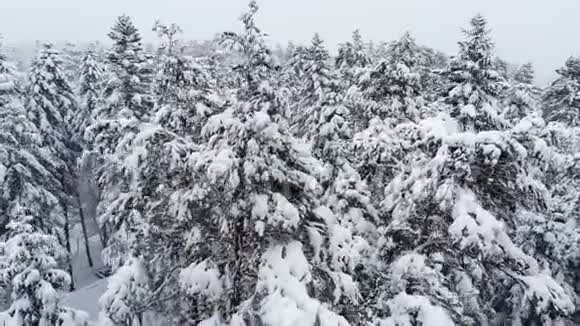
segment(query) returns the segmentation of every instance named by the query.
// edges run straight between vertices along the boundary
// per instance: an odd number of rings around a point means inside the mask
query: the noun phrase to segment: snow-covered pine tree
[[[318,109],[322,103],[326,100],[327,93],[340,91],[337,78],[332,75],[332,71],[329,60],[330,57],[319,34],[314,34],[310,47],[298,48],[291,62],[299,82],[298,89],[296,93],[297,102],[292,121],[294,131],[299,137],[306,136],[308,140],[312,138],[307,133],[315,132],[315,128],[318,123]]]
[[[219,109],[220,105],[215,91],[215,84],[211,80],[209,75],[201,65],[192,58],[183,55],[183,48],[176,37],[181,30],[175,23],[167,26],[157,22],[153,29],[163,41],[158,53],[158,67],[155,82],[155,90],[157,97],[158,109],[155,116],[156,121],[181,136],[188,136],[197,141],[200,139],[201,129],[207,117]]]
[[[244,26],[244,34],[238,34],[231,32],[226,32],[221,35],[220,42],[226,48],[236,51],[240,62],[232,68],[233,72],[241,79],[238,92],[237,97],[242,97],[249,96],[260,89],[260,84],[265,81],[269,81],[274,76],[273,72],[280,67],[272,59],[271,54],[271,50],[265,43],[265,34],[256,25],[254,21],[254,16],[258,9],[258,7],[255,1],[250,1],[250,11],[242,16],[241,19]],[[238,49],[242,45],[252,45],[253,49]],[[252,50],[255,56],[249,58],[248,53]]]
[[[29,119],[19,98],[21,93],[14,70],[0,51],[0,281],[2,296],[9,294],[12,302],[7,313],[14,326],[47,324],[57,324],[65,318],[73,318],[77,322],[65,325],[81,325],[83,317],[61,306],[58,301],[58,291],[66,291],[70,278],[61,268],[68,259],[68,255],[56,236],[58,232],[52,215],[54,211],[59,211],[59,198],[52,192],[59,181],[33,154],[41,153],[37,148],[43,145],[41,133]]]
[[[580,59],[572,57],[566,61],[565,66],[557,70],[560,77],[550,85],[544,93],[543,102],[543,115],[548,124],[541,132],[544,140],[549,144],[557,148],[564,157],[559,165],[555,166],[551,171],[549,187],[553,197],[553,202],[551,206],[552,216],[544,221],[534,217],[530,232],[537,234],[536,239],[542,240],[534,248],[548,259],[553,268],[559,270],[562,276],[573,285],[576,295],[580,297],[580,273],[578,267],[580,263],[580,258],[578,254],[580,210],[580,157],[580,103],[577,99],[580,88]]]
[[[381,238],[381,256],[386,264],[385,310],[391,315],[378,324],[397,326],[397,322],[472,325],[490,324],[543,325],[564,321],[575,308],[566,284],[553,276],[550,270],[539,264],[535,256],[519,248],[511,235],[522,225],[517,212],[526,211],[541,217],[548,213],[546,206],[550,199],[543,168],[551,158],[544,156],[543,143],[520,129],[507,130],[499,117],[493,92],[496,75],[486,63],[491,56],[490,40],[486,35],[485,19],[477,15],[472,21],[473,30],[467,32],[467,41],[461,42],[460,55],[451,62],[452,80],[456,83],[448,96],[447,103],[454,105],[450,116],[445,114],[421,121],[415,133],[414,149],[407,158],[408,165],[386,187],[383,211],[391,219]]]
[[[494,45],[490,37],[490,32],[487,26],[487,22],[483,16],[477,15],[471,20],[469,29],[463,31],[467,40],[459,42],[460,52],[451,59],[446,74],[449,80],[448,88],[444,96],[446,104],[450,105],[450,113],[452,117],[458,119],[466,130],[477,131],[495,129],[506,123],[497,113],[497,98],[500,94],[503,86],[501,76],[495,69],[493,62],[493,49]]]
[[[580,58],[576,57],[570,57],[565,63],[557,72],[560,76],[547,90],[544,96],[544,116],[547,122],[558,121],[573,126],[580,126],[580,98],[578,94],[580,93]]]
[[[381,119],[390,118],[396,121],[416,121],[419,116],[419,109],[422,104],[421,94],[422,88],[420,75],[418,71],[419,53],[415,41],[409,33],[405,33],[400,39],[389,44],[387,58],[381,61],[362,78],[363,85],[362,90],[364,97],[373,102],[366,109],[367,120],[377,117]]]
[[[7,145],[11,142],[15,144],[24,144],[30,142],[39,142],[38,132],[28,118],[21,100],[22,94],[22,90],[17,76],[17,72],[15,66],[7,60],[0,42],[0,108],[2,112],[0,116],[2,120],[2,128],[0,129],[3,133],[2,140],[2,144]]]
[[[367,50],[370,58],[370,62],[375,63],[379,62],[387,58],[388,46],[388,42],[384,41],[382,41],[377,44],[371,43],[373,46]]]
[[[297,45],[292,48],[291,52],[291,56],[288,62],[288,67],[293,71],[297,78],[300,78],[303,74],[306,68],[307,52],[307,46],[301,45]]]
[[[66,77],[68,82],[72,87],[74,89],[76,89],[79,83],[79,74],[84,54],[77,44],[73,43],[67,42],[61,50],[62,56],[62,69]]]
[[[357,163],[356,168],[362,177],[370,187],[373,200],[376,205],[382,199],[384,186],[389,182],[406,154],[406,143],[403,138],[414,129],[414,123],[419,117],[419,108],[423,104],[421,78],[419,67],[420,54],[414,39],[406,32],[400,39],[389,44],[387,57],[366,71],[357,90],[351,89],[347,97],[346,104],[351,113],[356,132],[353,138],[351,149],[352,156]]]
[[[352,34],[352,40],[339,45],[338,54],[335,60],[335,66],[340,73],[344,89],[347,90],[352,86],[358,84],[358,80],[362,73],[362,69],[370,65],[371,63],[370,57],[366,51],[366,47],[359,30],[355,30]]]
[[[564,319],[574,308],[564,284],[555,281],[548,270],[538,264],[535,255],[529,254],[516,245],[517,240],[511,240],[511,234],[524,224],[518,213],[522,210],[530,211],[538,217],[546,216],[549,197],[538,167],[530,157],[538,156],[536,144],[523,144],[518,141],[523,136],[513,131],[458,132],[462,129],[452,120],[423,121],[421,133],[422,137],[416,144],[418,150],[408,167],[388,185],[384,204],[385,212],[392,220],[386,229],[382,247],[384,261],[393,262],[389,267],[387,297],[391,297],[402,291],[406,295],[427,297],[431,303],[443,308],[457,324],[483,323],[499,319],[513,324]],[[407,309],[407,313],[431,307],[417,307],[412,304]],[[406,305],[411,303],[389,301],[388,305]],[[444,126],[443,132],[434,126]]]
[[[419,71],[421,78],[422,92],[422,96],[427,103],[431,103],[437,101],[440,95],[445,87],[446,79],[443,73],[448,65],[449,58],[445,53],[429,47],[423,46],[419,46]],[[423,112],[425,116],[429,114],[428,112]],[[428,108],[428,105],[424,110]]]
[[[553,183],[556,197],[559,203],[559,209],[564,215],[576,218],[580,217],[577,213],[580,206],[580,195],[577,191],[580,180],[580,158],[578,154],[580,150],[580,101],[578,97],[580,93],[580,58],[570,57],[562,68],[557,70],[560,77],[550,85],[543,95],[543,115],[548,123],[544,131],[544,138],[550,144],[556,147],[563,153],[567,154],[570,158],[568,168],[562,181]],[[564,168],[559,171],[564,172]]]
[[[179,29],[175,26],[166,26],[159,23],[154,28],[165,41],[159,51],[159,71],[156,79],[155,90],[158,96],[159,110],[151,122],[130,122],[128,131],[114,150],[109,168],[115,168],[118,180],[111,184],[116,196],[106,198],[100,218],[107,223],[112,234],[105,253],[108,264],[116,271],[101,299],[102,307],[102,322],[116,324],[131,323],[144,323],[146,316],[157,316],[166,323],[181,325],[191,323],[189,316],[193,313],[189,301],[184,301],[185,294],[180,290],[178,279],[179,271],[192,261],[192,253],[188,252],[183,242],[184,233],[189,232],[188,227],[180,224],[173,213],[183,204],[170,201],[176,191],[183,191],[191,187],[192,178],[188,171],[183,170],[185,159],[193,154],[195,147],[192,141],[198,141],[201,130],[196,129],[210,112],[209,105],[213,109],[217,108],[210,93],[213,88],[205,71],[190,58],[183,56],[175,35]]]
[[[230,49],[225,49],[221,43],[222,39],[220,34],[219,34],[209,41],[209,50],[200,54],[195,54],[186,53],[196,58],[205,69],[215,84],[218,92],[222,97],[229,98],[230,93],[234,92],[233,90],[239,87],[240,83],[239,76],[231,73],[231,67],[236,65],[238,60],[237,54]],[[189,47],[184,48],[188,49]]]
[[[534,84],[534,71],[531,63],[526,63],[517,69],[514,75],[513,81],[511,82],[506,94],[505,108],[502,113],[503,117],[513,124],[517,124],[521,119],[533,113],[537,113],[540,91]]]
[[[576,293],[576,306],[578,306],[578,299],[580,274],[578,270],[580,263],[580,230],[577,226],[580,216],[580,168],[578,157],[574,157],[578,151],[571,153],[564,147],[559,146],[560,142],[555,140],[560,137],[579,140],[578,136],[571,133],[573,129],[559,123],[551,122],[547,126],[539,116],[534,114],[520,120],[511,130],[518,140],[528,148],[534,147],[535,151],[534,155],[529,155],[528,160],[532,161],[537,170],[531,170],[546,186],[551,196],[551,200],[547,202],[547,210],[540,212],[523,208],[519,209],[513,214],[515,222],[512,232],[515,243],[528,254],[536,258],[541,267],[549,271],[572,293]]]
[[[105,242],[112,241],[107,249],[114,252],[107,254],[109,262],[115,269],[119,267],[117,262],[123,259],[123,255],[126,251],[117,247],[122,245],[114,241],[115,235],[124,237],[122,229],[126,223],[132,224],[132,217],[125,215],[110,215],[119,207],[111,203],[120,203],[125,197],[120,195],[131,190],[126,187],[131,182],[124,167],[124,160],[132,148],[131,143],[137,134],[149,127],[146,123],[154,114],[151,82],[152,78],[151,63],[147,58],[142,48],[140,35],[128,16],[123,15],[118,18],[109,35],[113,42],[113,46],[108,56],[109,70],[108,79],[105,83],[103,105],[99,106],[95,115],[95,123],[87,130],[86,137],[89,144],[94,151],[99,154],[102,162],[97,172],[97,178],[102,197],[98,209]],[[131,205],[123,208],[123,212],[131,212]]]
[[[384,197],[384,188],[392,179],[406,162],[406,157],[413,147],[413,143],[416,138],[417,128],[416,124],[412,122],[405,122],[396,124],[392,121],[386,121],[378,118],[374,118],[369,123],[368,127],[360,131],[355,133],[349,147],[349,152],[352,162],[356,162],[355,166],[362,179],[366,182],[370,189],[372,201],[377,207]],[[349,101],[349,107],[353,103]]]
[[[189,231],[188,227],[178,223],[175,206],[182,207],[183,203],[170,201],[175,192],[191,187],[192,177],[189,171],[184,170],[184,162],[196,149],[189,135],[179,136],[170,129],[153,122],[144,122],[130,126],[117,147],[113,149],[113,154],[107,158],[106,166],[110,172],[101,176],[107,193],[114,192],[115,196],[104,196],[99,206],[100,219],[106,226],[110,236],[104,254],[105,261],[115,272],[109,283],[108,288],[101,298],[102,308],[102,322],[106,324],[110,322],[116,325],[142,320],[149,315],[157,315],[160,319],[167,318],[174,324],[183,325],[185,312],[189,312],[191,308],[183,298],[177,279],[178,271],[191,261],[191,253],[184,249],[183,234]]]
[[[80,147],[73,137],[72,122],[78,110],[74,94],[62,69],[62,60],[59,52],[55,50],[51,44],[45,44],[41,50],[37,59],[33,62],[29,76],[27,104],[28,114],[31,120],[40,132],[42,145],[36,148],[31,149],[37,159],[53,176],[55,183],[48,183],[53,194],[59,198],[60,206],[59,216],[53,222],[55,226],[60,226],[61,230],[59,237],[60,241],[66,246],[67,251],[71,252],[70,231],[72,227],[70,210],[72,194],[76,192],[76,184],[74,174],[76,166],[76,158],[80,153]],[[72,274],[72,264],[69,268],[69,273]]]
[[[534,70],[533,66],[531,62],[528,62],[523,64],[515,71],[513,79],[518,82],[531,85],[534,84]]]
[[[352,139],[353,129],[350,113],[342,101],[342,96],[336,81],[330,76],[326,86],[318,90],[321,97],[310,112],[312,122],[317,122],[308,129],[307,138],[310,141],[313,155],[323,163],[325,170],[322,179],[323,194],[321,198],[321,204],[327,207],[334,216],[336,224],[328,230],[329,243],[334,246],[335,253],[326,257],[328,264],[334,269],[344,271],[355,276],[361,292],[361,301],[354,302],[346,298],[334,303],[335,308],[350,321],[356,324],[364,322],[368,316],[368,309],[375,304],[374,294],[376,275],[369,262],[373,251],[372,247],[376,238],[375,225],[378,221],[378,214],[372,203],[367,185],[349,162],[349,143]]]
[[[294,129],[295,134],[298,126],[296,122],[302,117],[301,112],[301,99],[304,81],[303,78],[305,67],[307,47],[302,45],[297,45],[291,44],[291,48],[288,49],[289,58],[281,68],[279,73],[277,87],[287,88],[288,92],[289,112],[288,119]]]
[[[79,108],[75,117],[72,122],[75,134],[81,140],[84,136],[84,131],[93,124],[98,107],[103,104],[101,96],[103,76],[104,68],[93,50],[89,49],[84,56],[80,68],[80,77],[78,90]]]
[[[509,66],[507,62],[503,59],[497,56],[492,60],[492,61],[496,71],[497,71],[503,80],[508,80],[510,79]]]
[[[158,85],[159,102],[166,115],[149,113],[130,113],[142,110],[143,106],[119,102],[117,113],[108,119],[100,119],[88,132],[97,151],[103,155],[104,163],[98,172],[102,198],[99,208],[99,218],[108,235],[107,246],[104,252],[105,262],[115,273],[101,299],[102,307],[101,321],[105,324],[143,323],[148,315],[158,315],[160,319],[166,318],[175,324],[181,324],[183,312],[189,310],[176,294],[179,285],[176,271],[185,266],[189,254],[183,250],[182,235],[184,230],[179,228],[168,202],[174,191],[189,184],[192,177],[183,172],[184,161],[193,151],[194,147],[191,141],[197,130],[189,129],[191,123],[180,121],[180,118],[192,119],[186,112],[174,112],[176,107],[180,105],[187,109],[195,95],[196,88],[207,84],[197,84],[205,81],[203,71],[181,57],[173,61],[179,53],[172,33],[170,40],[172,50],[163,54],[167,60]],[[112,94],[125,92],[128,88],[118,88]],[[118,68],[112,73],[120,73]]]
[[[557,70],[560,75],[560,77],[550,85],[544,93],[542,100],[543,108],[543,116],[548,123],[545,133],[545,138],[549,144],[556,146],[562,151],[576,157],[580,147],[580,102],[577,97],[580,91],[580,58],[572,57],[568,59],[563,67]]]
[[[21,326],[54,325],[63,325],[76,326],[87,325],[87,315],[62,306],[60,299],[61,294],[68,289],[71,280],[69,274],[60,268],[68,258],[68,254],[64,247],[60,245],[56,236],[50,235],[44,230],[46,226],[43,217],[31,215],[31,211],[25,207],[15,205],[10,208],[13,219],[8,225],[7,242],[0,242],[0,284],[10,284],[12,304],[6,313],[12,321],[10,325]]]
[[[61,169],[67,169],[75,154],[78,149],[76,144],[72,141],[71,122],[77,111],[74,93],[67,81],[62,69],[62,62],[59,52],[55,50],[51,44],[45,44],[41,50],[37,59],[33,62],[29,76],[27,104],[30,118],[41,132],[43,144],[50,156],[44,158],[55,174]]]
[[[38,186],[45,180],[32,172],[29,168],[42,168],[41,172],[46,172],[46,175],[50,175],[30,153],[24,149],[25,145],[39,145],[41,140],[39,132],[27,116],[23,105],[20,100],[21,93],[14,66],[7,62],[2,48],[0,48],[0,187],[0,240],[6,240],[6,227],[10,221],[15,220],[12,208],[23,200],[28,204],[28,199],[32,199],[32,204],[39,208],[35,213],[47,212],[53,207],[57,205],[57,200],[49,190]],[[2,284],[0,296],[0,309],[4,307],[11,292],[11,284]],[[30,196],[34,194],[38,196]]]
[[[249,12],[243,15],[244,33],[224,33],[224,41],[238,51],[243,60],[236,70],[246,82],[238,91],[234,103],[223,112],[211,117],[202,131],[208,142],[199,154],[191,157],[190,164],[197,179],[178,196],[171,199],[176,203],[175,212],[188,231],[181,236],[188,252],[192,254],[189,266],[181,271],[181,283],[189,298],[192,324],[203,323],[215,325],[245,325],[259,322],[263,325],[347,325],[346,319],[338,316],[321,303],[348,297],[355,303],[358,296],[355,283],[347,273],[327,264],[327,258],[339,253],[331,251],[325,235],[335,224],[333,214],[317,206],[317,181],[311,174],[320,168],[318,162],[311,157],[307,148],[290,135],[284,116],[285,106],[282,94],[270,85],[269,80],[275,73],[269,50],[265,45],[264,34],[253,22],[258,6],[252,0]]]
[[[139,119],[148,119],[152,114],[154,100],[151,94],[151,86],[153,75],[150,61],[142,48],[141,36],[128,15],[121,15],[117,20],[111,31],[108,35],[113,42],[113,46],[108,55],[109,68],[112,72],[109,80],[105,83],[104,94],[107,100],[103,109],[101,116],[111,118],[121,111],[128,116],[133,116]]]
[[[431,102],[438,98],[438,92],[445,84],[439,71],[447,61],[446,56],[431,49],[417,46],[409,35],[405,34],[402,38],[389,44],[384,57],[361,78],[361,87],[356,91],[351,89],[345,102],[351,113],[351,120],[355,125],[355,132],[350,148],[352,159],[356,164],[357,171],[370,187],[372,201],[377,205],[383,198],[384,187],[405,163],[405,157],[411,149],[417,129],[415,123],[419,116],[413,113],[421,113],[420,116],[428,116],[432,114],[432,108],[423,104],[420,112],[414,112],[409,116],[405,111],[406,106],[400,103],[410,104],[409,108],[415,108],[423,102],[424,94]],[[393,110],[392,104],[399,108],[399,110]]]

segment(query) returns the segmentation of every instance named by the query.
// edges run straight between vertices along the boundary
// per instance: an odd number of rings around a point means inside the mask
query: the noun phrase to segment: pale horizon
[[[569,42],[576,38],[575,32],[580,30],[580,21],[574,17],[580,10],[580,2],[569,0],[560,0],[552,2],[515,0],[510,2],[491,0],[484,3],[479,1],[443,0],[435,3],[417,0],[405,1],[393,1],[361,0],[357,2],[323,0],[312,2],[304,1],[260,0],[257,21],[260,27],[270,35],[270,41],[274,44],[285,44],[289,41],[300,43],[308,42],[314,33],[318,32],[326,42],[328,49],[334,51],[338,44],[350,39],[353,30],[359,29],[365,40],[388,41],[396,39],[406,31],[410,31],[419,44],[431,47],[452,56],[457,51],[457,43],[462,38],[461,29],[467,26],[470,18],[477,13],[483,14],[489,22],[496,47],[496,54],[510,63],[521,64],[529,61],[533,63],[536,71],[536,82],[544,86],[556,77],[555,69],[561,67],[568,56],[580,54],[580,43]],[[32,44],[36,41],[60,43],[67,42],[107,41],[107,34],[116,17],[122,14],[130,15],[147,43],[155,42],[156,38],[151,29],[156,19],[166,23],[176,23],[183,28],[182,40],[206,40],[223,31],[236,31],[240,29],[238,18],[247,8],[247,0],[216,0],[212,2],[173,0],[160,1],[142,0],[83,2],[71,0],[42,1],[38,0],[9,1],[2,11],[8,14],[0,20],[0,32],[6,44]]]

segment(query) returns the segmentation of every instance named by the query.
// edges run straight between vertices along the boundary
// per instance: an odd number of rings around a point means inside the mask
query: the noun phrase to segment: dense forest
[[[17,62],[6,46],[0,49],[0,322],[4,326],[141,326],[164,325],[235,326],[336,326],[359,325],[390,326],[559,326],[579,324],[580,289],[580,57],[570,57],[557,72],[559,77],[544,89],[535,84],[532,64],[511,64],[496,56],[489,26],[480,14],[467,21],[457,53],[449,55],[417,43],[409,32],[392,42],[367,42],[357,30],[331,55],[318,33],[309,44],[274,47],[254,21],[259,7],[252,0],[237,32],[224,32],[207,42],[183,41],[178,25],[155,22],[153,29],[159,37],[158,48],[146,47],[129,16],[119,16],[108,34],[111,46],[95,43],[89,46],[43,44],[31,64]],[[74,239],[82,239],[83,264],[91,267],[100,260],[106,268],[107,287],[100,297],[97,317],[64,304],[67,295],[75,290]],[[90,250],[93,237],[103,250]]]

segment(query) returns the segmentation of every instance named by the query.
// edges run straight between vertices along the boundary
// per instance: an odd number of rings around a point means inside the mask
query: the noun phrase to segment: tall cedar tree
[[[352,86],[358,84],[358,80],[362,73],[362,69],[371,64],[371,61],[359,30],[355,30],[352,34],[352,40],[339,45],[338,54],[335,60],[335,66],[339,71],[341,75],[342,85],[345,90],[349,89]]]
[[[29,74],[28,97],[27,107],[30,118],[40,132],[42,145],[34,150],[34,154],[41,163],[53,176],[57,182],[51,184],[51,192],[59,198],[60,206],[57,218],[53,220],[54,226],[60,226],[59,239],[66,247],[67,251],[71,253],[71,232],[72,226],[70,210],[72,196],[76,191],[75,173],[76,167],[76,158],[81,152],[80,146],[73,136],[72,122],[77,113],[78,108],[74,94],[67,80],[62,68],[63,62],[59,53],[49,44],[45,44],[41,50],[38,57],[33,63]],[[72,274],[72,264],[69,263],[68,273]],[[75,288],[73,283],[70,288]]]
[[[146,123],[153,115],[152,77],[151,65],[144,52],[141,45],[141,37],[128,16],[123,15],[118,18],[109,35],[113,41],[113,45],[108,57],[110,73],[104,87],[104,103],[98,109],[95,115],[95,123],[87,130],[86,137],[93,150],[100,155],[101,163],[97,172],[98,185],[102,196],[98,209],[99,220],[103,230],[104,240],[107,244],[106,252],[107,264],[116,269],[125,258],[126,244],[120,237],[124,238],[127,231],[123,226],[136,224],[133,207],[129,201],[122,211],[131,213],[130,215],[116,214],[115,210],[120,208],[112,203],[119,203],[124,197],[120,195],[128,191],[127,186],[130,182],[129,173],[124,167],[124,161],[131,148],[127,143],[144,128],[148,128]]]
[[[46,162],[39,161],[35,155],[43,153],[48,155],[53,154],[47,150],[39,150],[45,146],[41,132],[29,118],[19,98],[21,93],[14,69],[5,59],[4,55],[0,51],[0,253],[0,283],[2,288],[0,302],[10,295],[10,306],[6,314],[11,325],[23,326],[59,324],[66,318],[73,325],[82,325],[83,316],[76,316],[75,312],[61,306],[59,300],[60,292],[67,290],[71,278],[66,272],[60,269],[68,259],[68,255],[56,236],[59,232],[52,217],[54,211],[59,211],[60,198],[53,192],[59,181],[47,167]]]
[[[252,0],[249,12],[243,15],[244,33],[224,33],[223,41],[238,51],[243,60],[234,70],[242,76],[246,83],[238,90],[234,103],[222,113],[212,116],[202,131],[208,145],[199,153],[191,158],[190,164],[198,179],[194,186],[172,200],[182,204],[177,212],[191,231],[183,235],[189,251],[194,253],[192,263],[180,273],[181,282],[191,298],[193,323],[205,322],[219,325],[261,322],[265,325],[302,324],[347,325],[347,321],[333,312],[320,302],[349,298],[355,303],[358,294],[348,266],[340,265],[352,257],[344,257],[338,246],[332,246],[326,238],[327,231],[337,225],[331,212],[318,207],[316,179],[310,174],[320,168],[304,146],[290,135],[284,116],[285,106],[282,94],[271,86],[270,79],[275,73],[269,49],[265,44],[264,33],[253,23],[258,6]],[[331,265],[332,256],[339,264]],[[348,240],[339,237],[334,243]],[[287,313],[279,314],[282,308]]]
[[[571,57],[566,61],[564,66],[556,71],[560,76],[547,90],[544,97],[544,101],[545,107],[544,112],[544,116],[547,121],[558,121],[573,126],[580,126],[580,98],[578,95],[580,92],[580,58],[575,57]]]
[[[155,77],[155,92],[157,96],[158,109],[154,119],[165,127],[181,136],[189,136],[198,141],[200,140],[201,128],[208,117],[220,108],[221,104],[216,94],[216,87],[205,68],[193,58],[184,54],[184,47],[176,37],[181,30],[177,25],[173,24],[167,26],[157,22],[153,30],[157,32],[163,43],[158,51],[157,73]]]
[[[104,117],[113,117],[122,110],[127,116],[133,116],[139,119],[145,119],[151,116],[154,102],[151,92],[152,73],[151,64],[143,50],[141,41],[141,37],[137,29],[133,24],[129,16],[121,15],[117,20],[111,31],[108,35],[113,42],[113,46],[108,55],[109,68],[112,70],[111,79],[105,84],[104,94],[108,101],[106,105]]]
[[[470,22],[470,29],[462,31],[467,39],[459,43],[460,50],[458,55],[451,59],[449,66],[446,72],[449,80],[449,86],[445,96],[445,102],[450,105],[450,115],[459,120],[464,128],[475,131],[488,130],[502,127],[505,123],[493,108],[497,105],[497,98],[500,94],[502,89],[502,79],[494,64],[492,52],[494,45],[490,37],[490,32],[487,26],[487,22],[483,16],[477,15]]]
[[[95,122],[95,117],[98,107],[102,105],[102,100],[101,96],[103,80],[104,68],[93,49],[89,49],[83,57],[80,67],[80,76],[77,94],[79,99],[79,109],[72,123],[73,123],[75,133],[80,140],[84,137],[84,131]]]
[[[390,118],[400,121],[416,121],[420,115],[418,111],[422,102],[421,98],[422,90],[421,79],[418,68],[420,58],[420,54],[414,40],[409,33],[405,33],[400,39],[390,44],[388,48],[388,57],[379,62],[374,68],[370,70],[363,80],[363,92],[367,98],[377,104],[368,106],[366,116],[369,121],[373,117],[377,116],[383,119]]]
[[[505,107],[503,111],[503,117],[513,124],[515,124],[525,117],[538,112],[538,103],[540,95],[540,91],[534,84],[534,71],[531,63],[524,64],[515,71],[514,77],[507,91],[506,98]]]
[[[333,74],[332,68],[330,65],[330,56],[324,45],[324,42],[318,34],[315,34],[309,47],[300,48],[295,52],[291,62],[300,79],[300,84],[298,93],[299,103],[296,108],[294,125],[298,136],[304,136],[311,138],[308,134],[314,132],[316,126],[318,117],[317,112],[319,106],[326,101],[327,93],[332,91],[336,93],[338,86],[338,80]]]

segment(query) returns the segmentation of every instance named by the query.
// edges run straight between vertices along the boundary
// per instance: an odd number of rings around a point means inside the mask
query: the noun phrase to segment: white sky
[[[289,39],[299,42],[309,40],[314,32],[320,32],[332,51],[342,41],[349,39],[353,29],[358,28],[366,39],[381,40],[391,40],[397,38],[406,30],[411,31],[419,43],[430,46],[450,54],[456,51],[461,28],[466,26],[470,17],[479,12],[489,20],[498,54],[508,61],[516,63],[533,62],[536,68],[538,82],[545,83],[554,77],[554,71],[571,55],[580,53],[580,0],[331,0],[258,0],[261,10],[257,19],[262,28],[271,35],[272,41],[285,44]],[[206,39],[221,31],[239,29],[238,17],[246,8],[247,0],[0,0],[0,32],[8,43],[32,42],[36,40],[60,42],[71,41],[106,40],[106,35],[118,14],[126,13],[132,17],[147,41],[154,40],[154,34],[150,31],[155,19],[170,23],[178,23],[184,31],[183,38]]]

